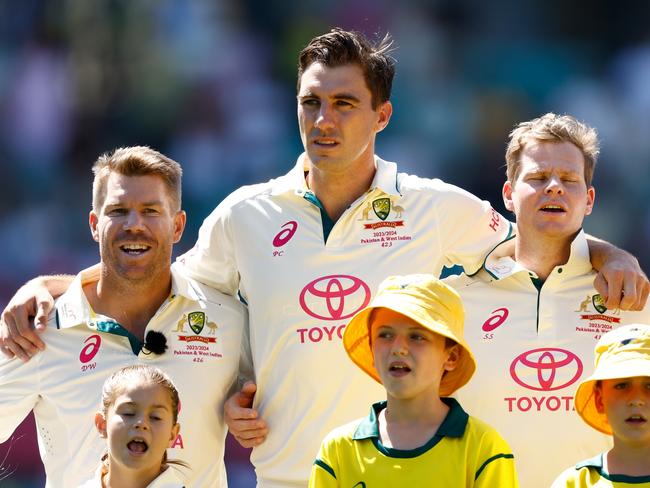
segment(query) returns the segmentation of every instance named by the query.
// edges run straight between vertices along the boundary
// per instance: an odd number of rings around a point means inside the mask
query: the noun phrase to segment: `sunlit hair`
[[[101,208],[105,200],[107,179],[111,173],[117,173],[126,176],[138,176],[153,175],[162,177],[172,201],[172,211],[178,211],[181,207],[181,191],[182,169],[178,163],[162,154],[146,146],[135,146],[118,148],[111,152],[101,155],[94,164],[92,169],[95,176],[93,183],[93,208],[97,213]]]
[[[372,95],[371,101],[373,109],[377,109],[379,105],[389,100],[395,71],[395,60],[390,54],[393,49],[393,41],[388,33],[377,43],[373,43],[361,33],[336,28],[327,33],[313,38],[305,48],[299,54],[297,87],[299,92],[301,79],[304,72],[312,63],[319,62],[328,67],[337,67],[350,64],[357,64],[362,70],[366,84]]]
[[[591,187],[596,162],[600,152],[598,136],[596,129],[584,123],[569,115],[557,115],[553,113],[548,113],[540,117],[521,123],[511,132],[506,154],[506,167],[507,179],[514,184],[519,172],[521,160],[521,154],[528,142],[549,142],[556,143],[569,142],[576,146],[584,156],[584,176],[587,187]]]
[[[177,389],[168,375],[167,375],[159,369],[148,365],[132,365],[123,368],[113,373],[104,383],[102,389],[102,413],[107,420],[109,409],[114,405],[117,398],[129,387],[133,385],[140,384],[153,385],[160,386],[168,392],[171,405],[172,425],[176,424],[178,420],[179,405],[180,401]],[[162,461],[162,465],[173,464],[188,467],[187,463],[179,460],[168,460],[166,451]],[[108,453],[105,453],[102,458],[102,468],[105,473],[108,469]]]

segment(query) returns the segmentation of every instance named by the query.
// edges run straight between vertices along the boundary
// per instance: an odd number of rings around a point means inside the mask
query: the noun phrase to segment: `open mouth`
[[[407,374],[411,372],[411,368],[407,365],[404,363],[392,363],[389,367],[389,372],[399,376]]]
[[[144,440],[140,439],[134,439],[129,442],[128,441],[127,448],[128,448],[130,452],[134,453],[139,454],[146,452],[148,450],[148,446],[146,442]]]
[[[540,210],[544,212],[553,213],[564,213],[565,211],[562,207],[558,205],[548,204],[549,205],[544,205]]]
[[[312,142],[316,145],[322,147],[333,147],[339,144],[336,140],[328,138],[318,138],[320,139],[316,139]]]
[[[145,244],[124,244],[119,247],[121,251],[127,254],[132,256],[136,256],[141,255],[147,252],[152,247]]]
[[[639,414],[634,414],[636,415],[632,415],[626,419],[626,423],[634,424],[638,425],[643,424],[647,422],[647,420],[644,416]]]

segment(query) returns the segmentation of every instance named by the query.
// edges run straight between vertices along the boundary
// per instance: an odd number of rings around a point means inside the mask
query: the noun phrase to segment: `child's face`
[[[614,433],[614,436],[624,441],[645,446],[650,446],[650,376],[603,380],[595,390],[595,400],[597,408],[600,413],[605,413]]]
[[[140,382],[126,387],[117,397],[109,409],[103,427],[103,434],[108,438],[108,449],[111,466],[116,463],[126,468],[154,474],[154,477],[159,472],[164,453],[178,435],[179,424],[173,424],[172,402],[168,390],[162,386]],[[98,427],[101,433],[102,427],[98,423]]]
[[[426,329],[408,317],[385,308],[378,308],[373,314],[370,333],[375,367],[389,396],[402,399],[414,399],[421,395],[425,395],[431,398],[438,397],[440,383],[443,373],[454,369],[458,358],[458,345],[445,350],[445,338],[441,335]]]

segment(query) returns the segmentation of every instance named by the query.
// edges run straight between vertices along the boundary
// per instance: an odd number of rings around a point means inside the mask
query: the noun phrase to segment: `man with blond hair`
[[[32,409],[38,428],[39,447],[47,477],[47,487],[77,487],[91,477],[107,444],[95,430],[94,416],[101,404],[102,384],[116,369],[133,364],[148,364],[158,366],[172,378],[182,399],[179,421],[183,428],[172,443],[169,455],[190,465],[177,474],[189,487],[226,486],[226,477],[223,459],[226,431],[221,408],[229,389],[236,380],[246,313],[243,305],[233,298],[183,276],[171,269],[172,247],[181,237],[187,219],[181,208],[181,168],[178,163],[147,147],[128,147],[101,156],[94,165],[93,204],[89,216],[91,235],[99,244],[100,264],[78,274],[66,292],[57,301],[42,334],[49,347],[31,361],[25,363],[18,358],[0,360],[0,441],[5,441]],[[124,452],[134,460],[143,457],[153,441],[147,432],[156,430],[156,412],[152,411],[139,423],[140,441],[137,445],[125,438]],[[216,336],[205,326],[213,322],[219,324]],[[132,413],[127,408],[117,413],[118,417]]]
[[[596,198],[592,180],[599,149],[597,134],[594,129],[570,116],[549,114],[520,124],[512,131],[506,154],[507,180],[502,188],[505,207],[516,215],[517,237],[500,245],[488,259],[483,270],[474,277],[451,278],[447,281],[459,291],[466,309],[465,335],[477,359],[478,369],[473,381],[457,394],[467,409],[495,427],[512,446],[522,487],[547,488],[569,460],[594,455],[606,449],[611,439],[583,426],[574,412],[572,398],[579,380],[589,374],[591,350],[602,334],[623,324],[650,321],[650,311],[624,312],[608,310],[602,297],[594,288],[595,273],[589,260],[588,246],[582,226],[585,216],[591,213]]]

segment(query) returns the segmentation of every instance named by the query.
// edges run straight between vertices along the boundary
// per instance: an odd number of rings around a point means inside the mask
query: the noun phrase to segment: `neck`
[[[332,221],[336,222],[349,206],[369,189],[372,183],[376,170],[374,162],[374,155],[370,154],[352,166],[333,169],[334,164],[318,166],[308,163],[309,172],[307,176],[307,184],[319,200]]]
[[[610,451],[606,453],[606,471],[610,474],[619,474],[631,476],[650,476],[650,467],[647,460],[650,459],[650,444],[630,444],[614,437],[614,446]]]
[[[528,270],[536,273],[539,278],[543,281],[548,277],[555,267],[568,263],[571,250],[571,243],[575,236],[567,238],[555,239],[542,237],[524,238],[517,237],[515,241],[515,261]]]
[[[140,340],[144,342],[144,333],[147,325],[156,312],[168,297],[171,289],[171,274],[169,267],[165,272],[159,273],[144,280],[135,282],[109,275],[104,267],[99,281],[84,286],[84,291],[91,306],[95,312],[110,317],[116,321]]]
[[[407,400],[394,398],[389,395],[386,409],[380,412],[379,422],[380,436],[384,446],[399,449],[415,449],[424,445],[433,437],[449,412],[449,407],[437,396],[430,396]]]
[[[108,473],[105,474],[102,479],[102,488],[119,488],[123,487],[136,488],[145,488],[162,472],[161,468],[149,470],[146,472],[119,468],[113,463]]]

